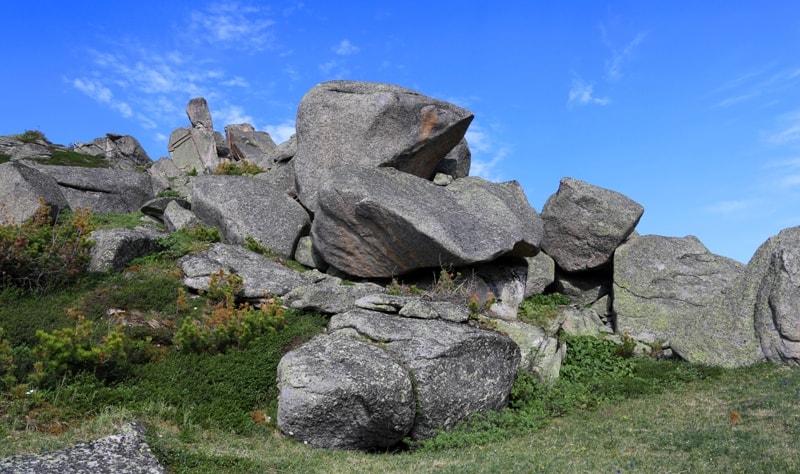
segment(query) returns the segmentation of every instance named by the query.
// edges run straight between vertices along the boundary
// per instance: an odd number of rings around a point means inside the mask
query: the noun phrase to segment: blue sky
[[[87,142],[111,132],[136,136],[154,160],[167,154],[166,141],[172,129],[189,125],[184,109],[190,97],[207,97],[216,128],[245,121],[281,140],[292,134],[297,105],[308,89],[325,80],[346,79],[389,82],[470,108],[477,115],[467,135],[473,154],[473,173],[495,181],[518,180],[538,212],[566,175],[625,194],[646,207],[638,232],[671,236],[695,235],[713,252],[747,262],[761,242],[783,229],[800,223],[800,1],[703,1],[513,2],[441,1],[365,2],[130,1],[12,2],[4,6],[4,27],[0,30],[4,67],[0,79],[0,135],[38,128],[55,143]]]

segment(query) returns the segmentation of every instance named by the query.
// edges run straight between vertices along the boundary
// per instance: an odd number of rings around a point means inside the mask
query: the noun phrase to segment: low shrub
[[[557,307],[572,304],[569,298],[559,293],[552,293],[550,294],[541,294],[533,295],[523,300],[519,306],[518,315],[519,319],[530,324],[542,327],[547,327],[559,314]]]
[[[237,162],[226,162],[219,164],[214,174],[223,175],[240,175],[250,176],[265,172],[259,166],[246,160],[242,160]]]
[[[17,136],[18,140],[24,143],[30,143],[42,141],[43,142],[48,142],[43,132],[36,130],[25,130],[23,133]]]
[[[62,212],[52,223],[50,207],[41,202],[40,207],[32,218],[19,225],[5,223],[0,226],[0,288],[13,286],[40,293],[75,280],[87,266],[91,257],[90,252],[93,242],[88,238],[93,226],[89,210],[78,210],[74,212]]]

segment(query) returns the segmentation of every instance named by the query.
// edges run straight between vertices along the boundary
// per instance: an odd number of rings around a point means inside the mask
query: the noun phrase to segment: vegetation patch
[[[527,323],[541,327],[547,327],[559,316],[558,307],[572,304],[569,298],[559,293],[552,293],[550,294],[539,294],[530,296],[521,302],[518,311],[518,318]]]

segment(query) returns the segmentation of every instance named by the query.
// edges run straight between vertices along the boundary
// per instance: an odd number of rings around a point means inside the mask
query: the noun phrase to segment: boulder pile
[[[395,85],[333,80],[314,87],[299,103],[296,135],[281,145],[248,124],[234,124],[216,132],[205,98],[192,99],[186,109],[191,126],[174,130],[169,141],[170,158],[144,163],[134,138],[111,135],[75,149],[104,157],[116,165],[98,169],[46,165],[47,142],[34,154],[11,136],[0,139],[0,152],[11,160],[0,165],[0,201],[4,222],[22,222],[36,210],[40,198],[54,209],[90,207],[94,212],[141,212],[171,232],[193,224],[217,227],[224,242],[180,260],[187,288],[203,290],[219,269],[239,274],[245,283],[239,297],[258,301],[267,292],[291,307],[331,315],[327,332],[284,355],[276,375],[280,391],[278,425],[287,435],[321,448],[366,449],[392,446],[407,437],[418,440],[454,426],[473,413],[503,408],[518,370],[527,370],[548,381],[556,377],[567,347],[553,336],[557,330],[615,338],[626,336],[658,346],[687,361],[736,368],[764,360],[800,364],[800,227],[787,229],[761,246],[748,266],[709,252],[698,239],[636,234],[643,207],[622,194],[566,177],[538,214],[517,182],[495,183],[469,175],[471,155],[464,136],[474,115],[462,108]],[[151,251],[163,232],[147,229],[99,231],[92,270],[120,269],[135,256]],[[517,320],[518,305],[528,295],[560,291],[574,302],[550,328],[535,327]],[[256,164],[260,172],[250,177],[213,174],[223,163]],[[278,258],[295,260],[309,269],[301,273],[244,247],[256,243]],[[411,284],[428,291],[421,297],[392,290]],[[470,316],[477,306],[494,321],[487,325]]]

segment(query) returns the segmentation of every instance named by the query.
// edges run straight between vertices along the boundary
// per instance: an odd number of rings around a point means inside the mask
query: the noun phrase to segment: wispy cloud
[[[745,211],[753,207],[754,203],[752,201],[744,200],[722,200],[724,201],[719,201],[710,205],[705,208],[706,212],[719,215],[729,215]]]
[[[472,155],[471,160],[470,175],[478,176],[491,181],[503,181],[504,179],[500,171],[502,163],[505,158],[511,151],[509,147],[495,145],[493,140],[489,133],[479,125],[473,123],[466,133],[465,138],[468,143]]]
[[[295,132],[295,122],[292,120],[287,120],[283,122],[275,125],[267,125],[263,128],[272,137],[276,144],[282,143],[290,138]]]
[[[598,105],[602,106],[610,104],[611,100],[606,97],[595,97],[593,89],[593,85],[576,76],[573,79],[569,93],[568,104],[570,107],[574,105]]]
[[[781,125],[777,131],[767,132],[762,134],[762,140],[767,144],[773,146],[781,146],[793,144],[800,141],[800,110],[779,116],[777,120]]]
[[[234,1],[214,3],[203,9],[191,12],[186,36],[196,43],[211,44],[218,48],[236,48],[240,50],[248,50],[254,53],[275,47],[275,38],[271,28],[276,22],[268,17],[269,11],[264,8]]]
[[[331,49],[338,55],[343,55],[343,56],[355,54],[359,52],[360,48],[352,43],[348,39],[344,39],[339,43]]]
[[[775,105],[779,103],[786,97],[788,92],[800,87],[800,68],[796,67],[780,69],[776,71],[776,64],[774,62],[754,70],[748,71],[726,82],[714,90],[710,95],[715,96],[724,95],[714,105],[718,107],[727,107],[757,99],[763,99],[766,105]]]
[[[96,80],[76,78],[70,81],[74,87],[96,101],[105,104],[118,111],[122,116],[127,118],[133,115],[131,107],[125,101],[118,101],[114,99],[113,94],[110,89],[104,86],[103,84]]]
[[[619,81],[623,76],[623,67],[632,60],[638,47],[645,39],[647,35],[647,32],[641,32],[636,35],[636,37],[627,44],[620,50],[612,49],[612,55],[610,59],[606,60],[605,64],[606,74],[606,78],[610,81]]]

